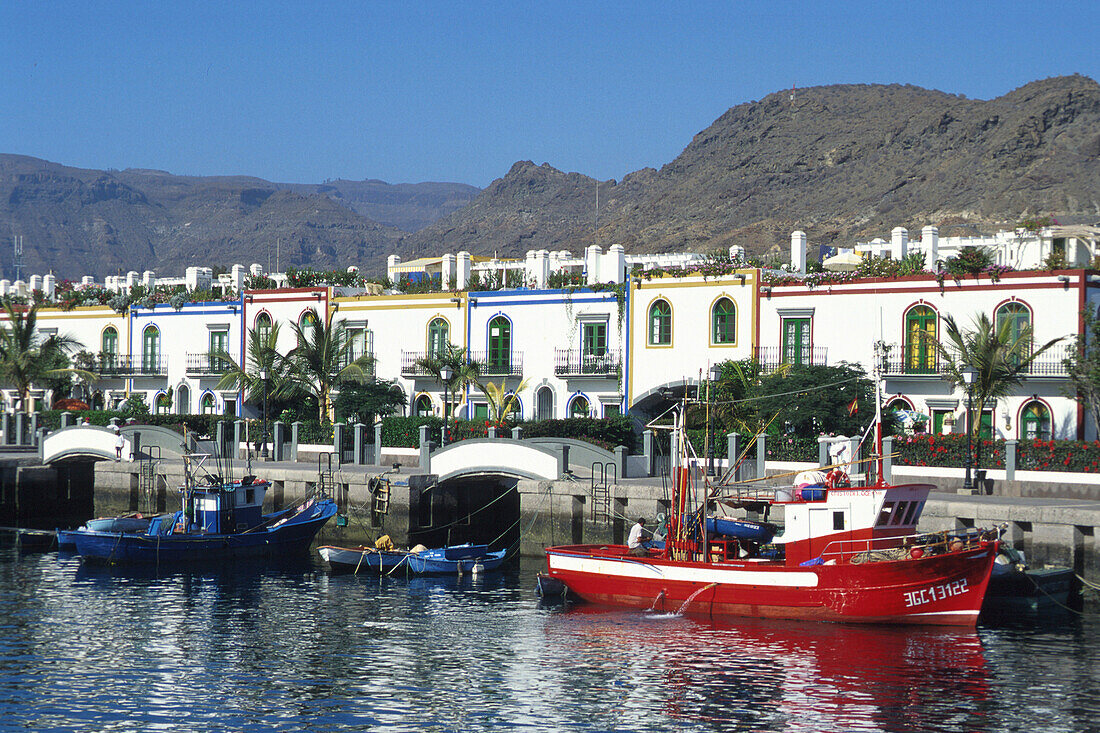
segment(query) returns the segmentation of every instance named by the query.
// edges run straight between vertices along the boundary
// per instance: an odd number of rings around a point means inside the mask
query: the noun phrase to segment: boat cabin
[[[917,524],[932,486],[928,484],[839,488],[814,490],[806,500],[806,490],[777,491],[775,504],[784,508],[783,532],[771,541],[785,545],[787,564],[797,564],[830,554],[851,554],[873,549],[873,540],[915,534]]]
[[[176,514],[169,532],[199,532],[209,534],[227,534],[241,532],[257,526],[262,523],[262,508],[270,482],[257,480],[252,476],[246,476],[239,481],[222,483],[214,476],[207,484],[180,489],[183,508]],[[156,534],[160,528],[150,527],[149,534]]]

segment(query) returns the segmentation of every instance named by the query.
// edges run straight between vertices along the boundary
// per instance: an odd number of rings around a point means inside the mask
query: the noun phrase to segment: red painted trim
[[[843,295],[874,295],[904,293],[923,294],[938,294],[939,288],[920,287],[868,289],[856,289],[845,286],[849,284],[831,286],[826,284],[808,290],[803,285],[791,286],[773,286],[777,287],[797,287],[801,289],[797,292],[782,292],[772,291],[771,298],[793,297]],[[1037,283],[1028,285],[1001,283],[977,284],[965,287],[951,288],[952,292],[975,291],[988,291],[1003,290],[1018,291],[1022,289],[1034,290],[1049,289],[1065,290],[1067,285],[1063,283]],[[945,284],[944,292],[949,291]]]
[[[1046,399],[1039,397],[1037,394],[1032,396],[1025,395],[1025,400],[1019,405],[1016,416],[1016,438],[1020,440],[1024,439],[1022,432],[1022,415],[1027,406],[1034,402],[1042,404],[1047,410],[1050,421],[1051,437],[1053,437],[1054,427],[1054,411],[1049,403]]]
[[[889,406],[895,402],[900,401],[906,403],[911,411],[915,408],[913,401],[909,398],[900,393],[892,397],[888,397],[886,400],[886,407],[889,408]]]
[[[272,290],[246,290],[244,296],[250,296],[256,299],[262,299],[266,300],[269,299],[261,294],[268,293],[286,294],[289,293],[304,293],[323,292],[328,289],[324,287],[306,287],[302,288],[284,288]]]
[[[994,318],[995,320],[997,311],[1002,307],[1010,303],[1018,303],[1024,306],[1029,311],[1029,315],[1033,322],[1034,311],[1029,303],[1014,295],[997,303],[993,309]]]

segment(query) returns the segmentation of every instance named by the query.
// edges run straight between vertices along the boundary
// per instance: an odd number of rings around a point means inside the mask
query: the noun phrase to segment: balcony
[[[94,369],[102,378],[153,377],[167,375],[167,360],[161,355],[147,357],[143,356],[135,357],[106,354],[100,356],[96,361]]]
[[[490,362],[487,352],[470,352],[469,360],[480,364],[480,375],[489,377],[504,376],[523,376],[523,356],[522,352],[506,354],[504,359],[496,359]],[[428,356],[426,352],[403,351],[401,357],[401,375],[405,377],[432,377],[429,372],[416,362]]]
[[[523,373],[523,352],[507,352],[503,354],[494,354],[491,360],[489,352],[470,352],[470,360],[479,364],[481,376],[521,377]]]
[[[947,373],[947,361],[935,353],[927,356],[906,358],[903,347],[895,345],[887,347],[884,365],[884,373],[891,376],[936,377],[944,377]],[[1069,375],[1063,361],[1073,354],[1073,344],[1057,344],[1036,358],[1023,373],[1024,378],[1065,378]]]
[[[365,356],[372,357],[371,353],[361,349],[353,349],[341,356],[338,360],[339,369],[344,369],[352,363]],[[363,366],[364,371],[368,377],[373,377],[375,364],[373,357]],[[404,368],[402,372],[404,375]]]
[[[555,349],[555,375],[566,377],[618,377],[621,363],[620,354],[616,351],[608,350],[600,355],[583,352],[579,350]]]
[[[417,364],[418,361],[427,358],[427,352],[402,351],[401,358],[401,375],[405,377],[418,377],[432,376],[428,371],[421,366]]]
[[[775,371],[784,364],[811,366],[827,366],[827,347],[821,346],[816,346],[803,349],[800,353],[800,358],[796,363],[789,359],[784,361],[781,347],[755,347],[754,352],[754,359],[760,364],[761,370],[765,373],[770,373]]]
[[[208,353],[187,353],[186,373],[189,375],[200,376],[219,376],[225,373],[230,366],[230,362],[216,357]]]

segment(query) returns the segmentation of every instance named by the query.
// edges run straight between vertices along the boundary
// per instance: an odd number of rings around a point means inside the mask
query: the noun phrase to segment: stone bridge
[[[113,427],[105,427],[76,425],[50,432],[40,442],[40,460],[45,464],[77,459],[114,460],[116,456],[116,438]],[[164,458],[179,457],[182,453],[183,436],[166,428],[149,425],[131,425],[120,427],[125,443],[122,454],[123,459],[138,458],[134,450],[147,456],[152,448],[159,448],[159,456]]]

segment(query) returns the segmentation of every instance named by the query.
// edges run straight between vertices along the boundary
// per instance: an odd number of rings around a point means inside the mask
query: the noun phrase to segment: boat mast
[[[876,481],[877,487],[886,484],[883,472],[882,413],[882,381],[883,361],[885,357],[884,344],[881,337],[874,343],[874,352],[873,375],[875,386],[875,406],[876,410],[875,419]],[[881,331],[881,309],[879,316]]]

